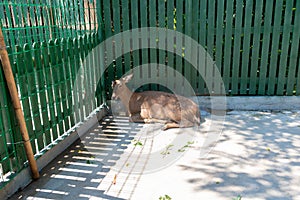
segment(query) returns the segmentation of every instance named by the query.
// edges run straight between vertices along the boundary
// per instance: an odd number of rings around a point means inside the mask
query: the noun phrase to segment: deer
[[[112,82],[112,87],[113,91],[112,94],[111,99],[114,100],[120,99],[124,105],[129,115],[129,121],[137,123],[164,123],[162,130],[167,130],[173,128],[184,128],[189,127],[200,126],[200,114],[198,105],[192,100],[182,96],[166,92],[157,91],[153,91],[133,92],[128,88],[126,84],[132,79],[133,73],[119,79]]]

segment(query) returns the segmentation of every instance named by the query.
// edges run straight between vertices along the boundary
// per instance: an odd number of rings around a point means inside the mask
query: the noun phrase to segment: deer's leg
[[[131,122],[140,123],[144,123],[144,120],[139,113],[135,114],[130,114],[129,117],[129,121]]]
[[[162,130],[164,130],[164,131],[171,128],[178,128],[181,126],[177,123],[173,122],[169,122],[167,123],[163,126]]]
[[[166,120],[164,120],[152,118],[147,118],[149,119],[144,119],[144,122],[147,123],[164,123],[162,124],[169,122]]]

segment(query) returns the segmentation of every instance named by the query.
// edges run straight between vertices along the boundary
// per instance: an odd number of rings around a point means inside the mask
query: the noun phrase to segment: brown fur
[[[126,107],[130,117],[130,120],[134,122],[140,122],[151,123],[155,122],[166,123],[162,130],[166,130],[170,128],[189,127],[195,126],[195,125],[199,126],[200,122],[200,115],[198,107],[196,103],[189,99],[185,97],[164,92],[156,91],[147,91],[138,93],[130,91],[126,85],[126,83],[131,79],[133,75],[131,74],[119,80],[117,80],[112,83],[113,91],[112,99],[120,98],[122,102]]]

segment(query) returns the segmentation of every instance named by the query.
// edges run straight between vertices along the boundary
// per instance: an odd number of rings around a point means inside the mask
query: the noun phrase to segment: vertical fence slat
[[[184,43],[184,55],[183,57],[185,58],[183,62],[183,70],[184,78],[190,83],[191,83],[192,75],[191,77],[192,71],[191,66],[189,62],[187,62],[187,60],[191,60],[192,45],[190,40],[185,40]],[[192,20],[192,1],[185,1],[185,7],[184,14],[185,12],[184,25],[184,34],[190,37],[192,37],[192,26],[191,28]],[[188,87],[185,85],[184,84],[181,90],[180,90],[183,94],[185,91]]]
[[[58,136],[58,131],[57,127],[58,121],[56,117],[56,105],[54,96],[55,94],[54,89],[55,85],[54,81],[52,77],[54,76],[53,74],[55,70],[53,69],[52,60],[50,57],[50,52],[54,52],[54,41],[52,40],[51,39],[48,43],[48,48],[45,48],[43,54],[44,60],[46,67],[46,80],[48,88],[47,89],[48,104],[49,106],[52,129],[52,141],[56,139]]]
[[[63,55],[65,70],[66,88],[66,102],[67,106],[65,112],[68,117],[67,122],[66,128],[67,130],[72,127],[73,127],[74,123],[74,121],[72,109],[72,96],[73,98],[72,92],[72,88],[73,88],[72,84],[71,65],[71,59],[70,50],[71,40],[72,39],[68,38],[63,41],[63,45],[62,50],[64,52]]]
[[[110,13],[111,1],[103,1],[104,17],[104,28],[105,38],[109,38],[113,33],[112,34],[113,25],[112,13]],[[105,88],[107,88],[109,92],[111,92],[111,88],[109,84],[112,79],[114,79],[113,66],[112,68],[112,64],[110,67],[106,66],[107,74],[107,75],[105,78],[108,80],[104,82],[105,86]],[[112,60],[111,57],[113,56],[112,53],[112,44],[106,44],[105,42],[104,49],[106,53],[106,61],[108,60]],[[111,63],[106,63],[106,65],[109,65]]]
[[[114,30],[114,34],[118,34],[121,32],[121,28],[120,7],[119,0],[114,0],[112,1],[113,11],[113,16]],[[123,75],[123,71],[122,56],[120,57],[116,57],[114,56],[114,60],[116,60],[116,74],[117,78],[119,78]],[[122,55],[120,54],[122,54],[121,50],[122,51],[121,47],[122,45],[121,43],[115,42],[114,45],[114,51],[115,51],[114,55],[116,54]],[[121,42],[123,42],[122,40]]]
[[[290,39],[290,29],[288,28],[283,28],[281,50],[279,67],[278,80],[277,92],[275,93],[278,95],[282,95],[284,94],[287,80],[286,81],[287,67],[288,54]],[[293,2],[291,1],[286,1],[284,19],[284,27],[289,27],[291,23],[292,16],[292,12],[291,11]]]
[[[177,74],[182,74],[183,72],[183,42],[184,42],[182,37],[176,37],[176,52],[177,52],[176,56],[175,65],[175,70],[179,73]],[[184,29],[184,20],[183,22],[184,14],[184,1],[180,0],[176,0],[176,31],[177,31],[183,34],[184,32],[183,27]],[[179,91],[181,90],[177,89],[181,87],[182,81],[178,80],[179,76],[178,79],[176,76],[175,88]]]
[[[171,32],[168,36],[167,41],[167,50],[168,48],[167,55],[167,69],[166,67],[167,82],[166,86],[170,88],[173,88],[174,86],[174,74],[172,70],[173,68],[174,70],[174,55],[172,51],[173,49],[174,51],[174,40],[175,36],[173,33],[175,32]],[[167,18],[166,16],[167,22],[167,28],[171,30],[174,30],[174,11],[175,7],[174,4],[174,0],[170,0],[168,1],[167,2],[166,12]]]
[[[275,15],[273,21],[274,24],[273,27],[272,37],[271,44],[272,45],[270,53],[271,54],[270,58],[269,69],[267,90],[266,94],[269,95],[274,95],[275,89],[276,74],[277,66],[278,55],[279,42],[281,30],[281,22],[283,5],[283,1],[275,1],[275,9],[274,11]]]
[[[65,131],[69,130],[70,126],[69,125],[68,113],[67,98],[67,87],[66,70],[67,63],[66,62],[67,51],[64,50],[66,50],[65,45],[66,47],[66,38],[65,40],[64,38],[60,40],[60,44],[57,49],[59,64],[59,84],[61,99],[62,118],[64,126],[64,131]],[[62,134],[64,133],[63,131]]]
[[[44,133],[43,134],[44,144],[47,145],[51,143],[50,130],[51,129],[49,116],[48,115],[48,109],[46,91],[47,91],[46,84],[45,70],[45,66],[41,59],[42,58],[44,59],[42,50],[47,47],[47,46],[46,42],[42,42],[40,45],[36,46],[34,51],[35,55],[36,62],[37,78],[39,94],[40,104],[42,119],[43,129]]]
[[[78,38],[78,46],[75,47],[75,48],[78,52],[78,56],[79,56],[78,60],[75,60],[79,63],[76,63],[77,68],[76,69],[76,76],[79,81],[77,81],[78,89],[78,94],[77,92],[79,105],[80,113],[80,121],[83,122],[85,117],[86,111],[84,97],[85,93],[84,82],[84,70],[83,66],[84,52],[84,41],[82,36]],[[110,54],[111,56],[111,53]]]
[[[56,39],[54,43],[54,49],[53,49],[56,55],[51,54],[51,60],[54,71],[53,75],[54,85],[54,90],[56,106],[56,115],[58,120],[59,130],[59,135],[61,135],[65,132],[64,121],[64,110],[63,94],[65,93],[63,75],[64,77],[64,72],[63,67],[61,49],[61,41],[57,39]]]
[[[298,1],[296,1],[297,4],[295,8],[294,23],[294,30],[292,34],[291,45],[291,49],[289,55],[290,55],[289,59],[287,81],[287,95],[293,95],[295,92],[295,90],[300,90],[300,88],[295,88],[296,84],[296,79],[297,57],[300,57],[299,55],[300,49],[299,43],[300,31],[300,2]],[[287,9],[290,9],[290,7],[287,7]]]
[[[192,11],[192,37],[194,41],[198,41],[199,29],[198,25],[199,9],[199,0],[193,0]],[[199,77],[197,71],[194,69],[197,68],[198,62],[198,49],[198,45],[192,45],[192,58],[195,62],[196,66],[192,66],[191,83],[192,88],[194,88],[193,94],[197,94],[197,85]],[[193,44],[195,44],[194,42]]]
[[[258,91],[258,95],[264,95],[266,90],[267,74],[267,72],[269,64],[269,48],[270,44],[271,28],[272,18],[273,4],[275,4],[271,1],[266,1],[264,16],[264,20],[263,29],[264,30],[263,35],[262,46],[261,57],[261,61],[259,67],[259,80]]]
[[[140,15],[140,28],[143,28],[148,27],[148,18],[149,12],[147,2],[149,1],[145,0],[144,1],[140,1],[139,13]],[[148,65],[149,61],[148,52],[149,52],[148,48],[141,50],[141,64],[147,64],[148,66],[142,70],[140,76],[140,78],[144,79],[148,79],[150,77],[149,73],[150,69],[150,66]],[[146,35],[141,35],[140,47],[148,47],[149,37],[149,32],[147,31]],[[149,90],[149,85],[147,85],[143,87],[144,89]]]
[[[38,140],[37,141],[38,149],[42,149],[44,147],[43,142],[43,129],[41,123],[40,113],[39,108],[39,103],[38,99],[36,85],[37,87],[35,72],[32,56],[32,52],[31,54],[32,48],[28,45],[26,44],[23,49],[24,49],[24,58],[26,70],[28,85],[28,91],[30,106],[31,104],[30,109],[32,114],[32,118],[29,120],[32,120],[32,124],[34,125],[34,138]],[[33,46],[34,48],[35,44],[34,42]],[[34,145],[33,148],[37,145]]]
[[[140,28],[139,27],[139,23],[138,8],[139,10],[138,4],[138,0],[132,0],[131,2],[130,0],[131,17],[131,21],[132,29]],[[140,62],[140,57],[139,50],[134,50],[132,54],[132,62],[133,68],[137,66],[139,66]],[[132,38],[131,44],[133,49],[139,49],[139,38]]]
[[[206,85],[208,90],[207,93],[212,94],[214,93],[212,93],[214,89],[213,87],[214,83],[214,77],[213,70],[212,66],[208,65],[209,61],[209,57],[214,57],[214,48],[215,50],[214,44],[215,28],[214,30],[215,24],[215,15],[213,14],[208,14],[210,13],[214,13],[215,11],[215,6],[216,2],[212,0],[211,0],[209,1],[208,2],[208,6],[207,25],[207,47],[205,61],[205,77]]]
[[[219,0],[218,2],[217,0],[216,19],[216,50],[215,57],[217,69],[218,69],[220,73],[222,73],[223,67],[223,40],[224,36],[223,32],[224,26],[224,0]],[[221,85],[216,85],[215,88],[215,93],[217,94],[221,94]]]
[[[76,57],[77,49],[75,48],[77,44],[77,39],[74,38],[72,41],[71,37],[68,42],[69,42],[68,48],[69,50],[70,68],[72,88],[72,103],[69,108],[70,108],[71,113],[73,113],[71,116],[71,122],[73,119],[73,125],[80,121],[79,118],[79,108],[77,107],[78,105],[78,96],[77,92],[78,92],[77,88],[78,88],[76,76],[77,75],[76,62]]]
[[[244,95],[248,93],[247,88],[248,90],[248,73],[250,66],[249,62],[250,54],[250,50],[251,48],[250,43],[251,35],[253,34],[251,31],[252,18],[253,10],[253,1],[246,1],[245,8],[245,17],[243,17],[244,21],[243,36],[242,58],[241,69],[241,73],[240,90],[240,94]]]
[[[166,7],[165,2],[164,0],[158,0],[158,23],[160,28],[164,28],[166,27],[165,14],[166,16],[165,5]],[[159,49],[166,49],[166,39],[165,35],[167,35],[160,32],[159,31],[158,42]],[[160,78],[161,82],[161,84],[166,84],[166,78],[162,77],[165,75],[165,68],[163,67],[158,67],[158,74]],[[166,63],[166,52],[162,50],[159,51],[159,56],[158,60],[159,64],[165,65]]]
[[[122,17],[123,21],[122,25],[123,31],[128,31],[130,28],[130,24],[129,7],[129,1],[127,0],[122,0]],[[129,71],[131,67],[130,58],[130,53],[128,53],[124,55],[124,63],[125,67],[124,68],[124,72],[125,72]],[[125,38],[123,38],[124,44],[124,48],[126,49],[130,49],[130,43],[131,41]]]
[[[199,17],[199,29],[198,41],[201,46],[206,50],[207,31],[207,2],[208,4],[207,0],[201,0],[200,3],[199,10],[200,8]],[[198,56],[199,61],[198,62],[198,71],[201,72],[200,74],[198,86],[198,93],[202,95],[203,95],[208,92],[205,90],[206,85],[204,80],[205,76],[205,70],[206,62],[205,58],[202,58]]]
[[[249,94],[252,95],[256,95],[257,91],[257,77],[258,71],[257,73],[258,67],[259,55],[261,31],[262,16],[262,12],[263,4],[262,6],[263,1],[257,1],[255,6],[255,10],[254,15],[255,13],[253,32],[253,40],[252,47],[253,45],[252,52],[251,66],[250,73],[250,83]]]
[[[157,50],[155,49],[150,49],[150,60],[149,62],[151,63],[150,70],[150,74],[151,80],[156,80],[157,76],[157,65],[154,63],[158,63],[157,58]],[[149,3],[149,26],[152,27],[156,27],[157,25],[157,8],[156,1],[152,1],[150,0]],[[152,47],[156,47],[157,45],[157,35],[156,31],[155,33],[150,33],[150,46]],[[151,88],[152,90],[156,90],[158,89],[157,85],[152,85]]]
[[[27,44],[22,48],[18,46],[17,49],[18,54],[17,59],[17,65],[18,71],[20,92],[23,110],[29,136],[31,140],[31,144],[33,148],[35,145],[34,140],[32,140],[34,137],[34,128],[32,122],[32,118],[31,114],[30,105],[28,86],[26,67],[27,63],[25,61],[26,53],[24,52],[28,51],[28,44]],[[36,149],[34,147],[33,150],[34,154],[36,153]],[[27,53],[27,56],[31,56]]]
[[[223,79],[225,87],[225,91],[226,89],[228,91],[230,89],[229,86],[231,82],[230,77],[231,62],[232,46],[232,32],[233,14],[233,1],[227,1],[226,4],[225,30],[225,37],[224,56],[224,66]]]
[[[235,95],[238,94],[239,78],[240,54],[241,44],[242,24],[243,14],[242,16],[243,6],[243,2],[241,1],[236,1],[236,5],[235,8],[236,12],[235,15],[234,34],[233,38],[234,38],[233,50],[232,67],[232,79],[231,94]]]

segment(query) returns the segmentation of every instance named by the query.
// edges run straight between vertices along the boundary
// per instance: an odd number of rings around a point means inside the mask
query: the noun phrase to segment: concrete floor
[[[205,122],[203,122],[198,130],[194,128],[176,129],[164,131],[159,130],[162,125],[158,124],[145,125],[141,124],[131,124],[126,117],[106,117],[87,134],[74,144],[42,171],[42,178],[34,182],[22,191],[14,195],[11,199],[157,199],[166,195],[174,199],[218,199],[231,200],[240,196],[242,200],[265,199],[273,200],[280,199],[300,199],[300,111],[263,112],[251,111],[232,111],[227,113],[223,126],[223,117],[204,113]]]

